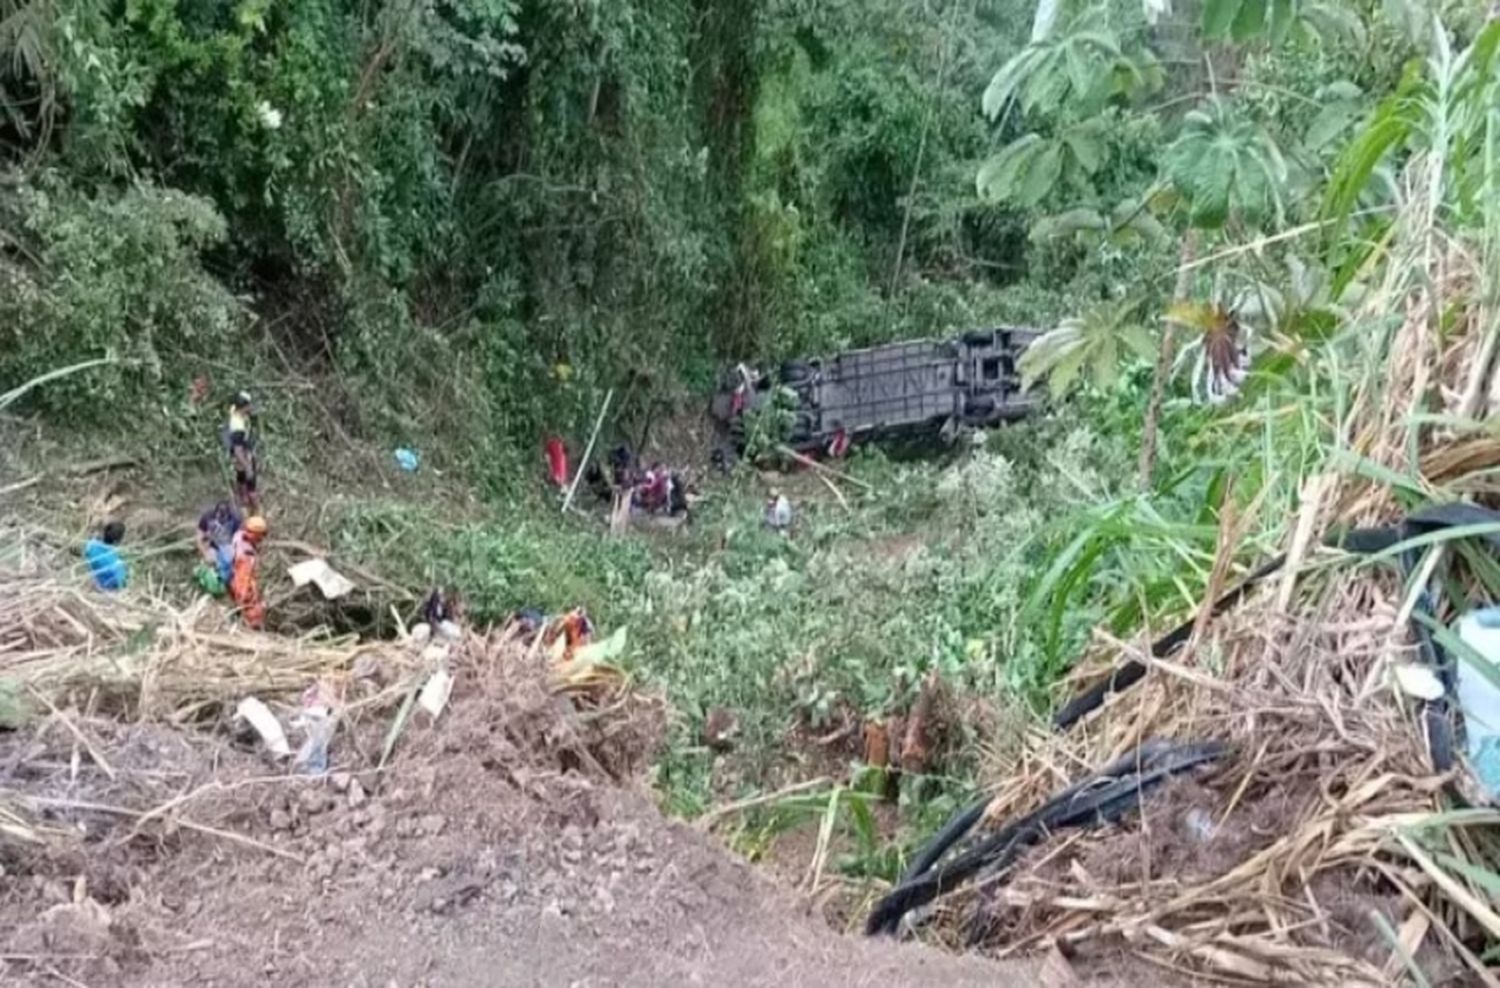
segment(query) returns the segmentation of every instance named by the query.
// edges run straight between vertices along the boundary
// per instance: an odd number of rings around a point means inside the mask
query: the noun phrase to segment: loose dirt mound
[[[0,977],[25,983],[144,984],[564,985],[1037,983],[1031,967],[951,957],[919,948],[843,939],[802,916],[797,906],[693,829],[664,820],[637,783],[662,732],[663,706],[599,670],[565,670],[513,639],[472,637],[453,650],[454,700],[438,719],[410,716],[382,769],[395,712],[421,674],[386,653],[387,667],[353,674],[361,649],[329,649],[310,667],[308,645],[228,632],[230,654],[256,640],[255,662],[238,668],[237,690],[261,684],[268,700],[287,694],[285,659],[346,691],[328,776],[298,777],[264,758],[255,737],[236,732],[225,693],[187,689],[185,656],[220,654],[210,645],[184,649],[192,624],[116,637],[108,614],[78,620],[77,595],[60,592],[51,605],[35,581],[0,601],[0,674],[58,668],[34,663],[38,649],[61,650],[71,667],[99,670],[96,684],[85,674],[50,676],[27,687],[36,718],[26,729],[0,735]],[[184,690],[145,689],[166,674]]]

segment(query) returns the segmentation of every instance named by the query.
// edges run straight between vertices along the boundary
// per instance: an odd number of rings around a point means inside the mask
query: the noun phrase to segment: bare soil
[[[0,788],[47,809],[41,824],[53,828],[43,844],[0,844],[0,982],[103,985],[803,985],[1037,984],[1035,965],[953,956],[915,945],[841,937],[813,918],[793,898],[693,828],[664,819],[636,781],[659,725],[646,707],[604,729],[528,678],[462,676],[455,704],[438,723],[413,726],[386,771],[370,769],[385,726],[375,720],[337,736],[332,774],[321,778],[288,777],[273,769],[222,720],[186,728],[88,717],[72,710],[0,739]]]

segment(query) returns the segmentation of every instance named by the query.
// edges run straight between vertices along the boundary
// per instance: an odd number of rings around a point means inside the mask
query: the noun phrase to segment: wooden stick
[[[710,829],[713,825],[726,816],[772,802],[788,796],[833,783],[831,777],[823,776],[815,779],[798,783],[770,793],[728,804],[706,814],[695,822],[695,826],[702,830]]]
[[[66,715],[59,710],[47,696],[30,684],[27,684],[27,689],[30,694],[45,705],[51,714],[59,720],[69,732],[85,749],[93,760],[111,781],[117,781],[117,775],[98,749]]]
[[[228,792],[255,785],[296,783],[306,778],[292,775],[252,777],[228,784],[212,781],[180,795],[153,809],[139,814],[136,825],[126,840],[133,838],[141,834],[143,827],[152,820],[161,818],[183,805],[201,796],[211,792]]]
[[[852,511],[850,505],[840,489],[834,483],[830,478],[820,474],[817,475],[819,480],[831,491],[842,506],[847,511]]]
[[[299,863],[304,863],[301,856],[242,835],[181,818],[176,818],[172,821],[179,827],[212,836]],[[28,797],[28,801],[47,808],[79,810],[89,812],[97,812],[137,819],[145,815],[141,812],[111,805],[80,801],[37,797]]]
[[[825,475],[833,477],[855,485],[867,490],[874,490],[874,485],[827,466],[784,445],[777,447],[777,451],[799,463]]]
[[[109,470],[135,466],[138,462],[136,457],[124,454],[117,454],[99,459],[72,464],[64,467],[62,472],[68,476],[79,477]]]
[[[579,483],[591,456],[596,441],[606,415],[612,401],[614,390],[610,389],[607,394],[596,421],[589,440],[578,466],[562,507],[563,514],[567,513],[575,495]]]
[[[37,484],[44,478],[45,474],[38,474],[26,480],[13,483],[0,488],[0,496],[11,494],[24,490]]]
[[[844,790],[837,787],[831,794],[820,824],[819,833],[812,861],[810,865],[807,889],[808,895],[816,895],[822,880],[828,854],[829,844],[836,819],[839,799]]]

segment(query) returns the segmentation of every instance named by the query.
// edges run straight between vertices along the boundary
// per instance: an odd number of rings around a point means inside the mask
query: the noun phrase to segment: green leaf
[[[1024,176],[1028,174],[1035,161],[1043,153],[1046,143],[1038,134],[1030,133],[1010,143],[987,162],[980,170],[976,178],[976,189],[980,198],[997,203],[1015,199],[1019,194]]]
[[[1057,365],[1070,353],[1079,347],[1080,343],[1076,327],[1066,321],[1060,326],[1045,334],[1027,347],[1018,363],[1022,375],[1023,389],[1029,390],[1039,381],[1049,376]],[[1054,382],[1054,390],[1059,390]]]
[[[1108,388],[1116,378],[1121,361],[1121,342],[1133,351],[1144,343],[1139,330],[1131,321],[1139,306],[1139,302],[1101,304],[1080,316],[1069,317],[1029,346],[1020,363],[1024,387],[1028,388],[1044,377],[1054,396],[1064,395],[1073,385],[1084,368],[1088,369],[1092,381],[1101,388]]]
[[[1241,5],[1241,0],[1205,0],[1203,8],[1202,23],[1202,31],[1205,38],[1212,40],[1224,38],[1235,21]]]
[[[590,643],[577,649],[574,655],[572,662],[575,667],[582,667],[590,664],[613,661],[622,655],[628,642],[628,626],[622,625],[607,639]]]
[[[1121,338],[1131,352],[1143,359],[1153,359],[1157,356],[1158,344],[1150,331],[1143,326],[1133,323],[1122,328],[1121,333]]]
[[[1085,232],[1102,233],[1108,226],[1107,220],[1095,210],[1079,207],[1060,214],[1044,217],[1036,222],[1028,235],[1033,242],[1042,243],[1073,237]]]
[[[1101,341],[1094,347],[1090,357],[1090,366],[1092,383],[1100,391],[1108,390],[1115,382],[1119,368],[1119,349],[1117,339],[1112,336]]]
[[[1357,49],[1365,48],[1368,39],[1365,23],[1357,12],[1339,3],[1320,2],[1306,4],[1301,11],[1300,21],[1326,45],[1342,43]]]
[[[1325,207],[1325,216],[1345,220],[1369,182],[1378,165],[1396,145],[1406,140],[1412,131],[1410,121],[1402,114],[1399,102],[1393,99],[1387,101],[1376,113],[1374,120],[1349,146],[1339,160],[1330,179]]]
[[[1303,141],[1306,150],[1314,152],[1322,149],[1338,138],[1363,111],[1359,103],[1345,100],[1335,100],[1325,103],[1309,125]]]
[[[1232,23],[1231,36],[1236,42],[1245,42],[1260,36],[1266,28],[1267,0],[1242,0],[1240,7]]]
[[[1149,202],[1144,209],[1137,200],[1128,199],[1121,202],[1112,213],[1113,239],[1118,243],[1127,244],[1133,242],[1140,242],[1153,245],[1165,244],[1172,236],[1153,212]]]
[[[1104,149],[1099,127],[1086,124],[1071,128],[1064,134],[1063,139],[1072,155],[1082,170],[1090,176],[1097,172],[1103,163]]]
[[[1054,395],[1065,395],[1077,380],[1088,355],[1088,350],[1082,346],[1077,346],[1067,350],[1052,368],[1048,376],[1049,388]]]
[[[1054,187],[1061,173],[1062,160],[1061,147],[1057,142],[1048,142],[1022,176],[1016,196],[1018,203],[1023,206],[1032,207],[1038,204]]]
[[[1318,101],[1357,101],[1365,95],[1361,87],[1349,80],[1337,80],[1320,88],[1315,96]]]
[[[1272,44],[1278,45],[1285,41],[1295,23],[1296,15],[1295,6],[1293,0],[1272,0],[1270,11],[1269,33]]]
[[[991,120],[997,119],[1014,98],[1021,85],[1034,73],[1037,63],[1045,53],[1038,48],[1028,47],[1010,59],[996,73],[987,87],[982,99],[983,112]]]
[[[1097,82],[1096,68],[1100,63],[1080,44],[1069,44],[1063,49],[1065,66],[1069,83],[1077,97],[1094,92]]]

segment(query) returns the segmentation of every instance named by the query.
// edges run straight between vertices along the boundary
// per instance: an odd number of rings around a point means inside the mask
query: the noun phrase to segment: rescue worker
[[[435,586],[430,592],[423,602],[421,610],[422,620],[431,630],[432,634],[449,641],[455,641],[460,637],[461,632],[457,622],[461,619],[462,611],[461,598],[455,593],[451,593],[440,586]]]
[[[124,589],[128,580],[127,567],[117,548],[124,536],[125,530],[123,523],[115,520],[104,525],[100,537],[89,539],[84,546],[84,556],[92,578],[97,588],[104,591],[116,591]]]
[[[765,509],[764,516],[765,524],[774,531],[785,533],[791,529],[794,518],[793,508],[789,499],[778,490],[772,490]]]
[[[543,637],[543,644],[549,648],[558,651],[557,645],[561,643],[560,653],[556,656],[559,661],[570,661],[578,649],[590,643],[594,633],[594,627],[583,607],[579,607],[560,618],[547,624]]]
[[[258,630],[264,626],[265,607],[259,591],[256,575],[258,560],[258,547],[265,537],[268,527],[266,520],[257,514],[247,519],[232,540],[233,551],[232,572],[229,587],[230,595],[237,607],[246,626]]]
[[[241,507],[252,514],[258,513],[260,508],[257,473],[258,469],[255,439],[253,432],[253,403],[250,395],[242,391],[235,395],[229,409],[225,440],[235,472],[236,496]]]
[[[672,477],[667,469],[660,463],[654,463],[642,476],[635,488],[635,505],[637,509],[653,514],[668,513],[671,500]]]
[[[243,520],[228,501],[220,501],[199,516],[194,536],[196,548],[204,564],[218,574],[221,581],[227,586],[232,574],[233,552],[233,540],[241,526]]]

